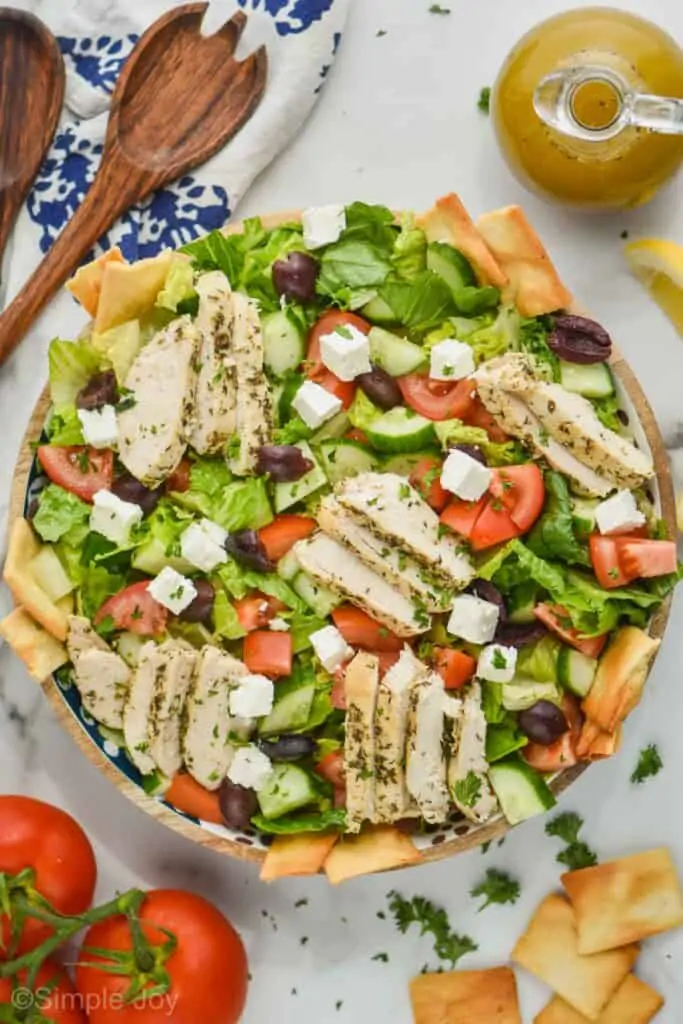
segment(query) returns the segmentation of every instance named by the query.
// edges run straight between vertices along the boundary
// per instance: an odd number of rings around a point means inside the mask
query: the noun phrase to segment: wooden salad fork
[[[101,162],[94,181],[80,206],[22,290],[0,317],[0,366],[18,344],[40,312],[101,235],[129,208],[151,193],[182,176],[215,154],[249,119],[263,95],[267,76],[267,53],[263,46],[240,62],[233,55],[247,20],[239,10],[214,35],[202,36],[200,26],[209,3],[191,3],[168,11],[143,34],[125,63],[114,90]]]

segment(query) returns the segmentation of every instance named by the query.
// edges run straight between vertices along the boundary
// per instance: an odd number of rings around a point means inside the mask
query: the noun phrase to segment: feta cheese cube
[[[505,683],[510,682],[514,677],[518,653],[516,648],[497,644],[491,644],[483,648],[479,656],[476,674],[478,678],[492,682]]]
[[[236,785],[257,791],[264,787],[272,773],[272,763],[269,757],[252,744],[237,748],[227,773],[227,778]]]
[[[311,634],[309,638],[315,652],[324,668],[331,673],[345,661],[353,656],[354,651],[346,642],[340,632],[333,626],[327,626]]]
[[[315,382],[306,380],[297,391],[292,401],[292,406],[310,429],[316,429],[342,409],[342,401]]]
[[[189,606],[197,595],[197,590],[192,581],[167,565],[151,582],[147,589],[152,597],[174,614],[179,614]]]
[[[609,498],[599,503],[595,511],[595,520],[601,534],[607,534],[624,533],[642,526],[646,523],[646,517],[637,507],[633,493],[627,490],[621,490]]]
[[[484,494],[490,485],[493,477],[492,471],[465,452],[453,449],[448,455],[443,464],[440,479],[443,487],[460,498],[470,501],[476,501]]]
[[[200,520],[200,525],[205,534],[217,545],[224,547],[228,538],[228,531],[216,523],[207,518]]]
[[[357,328],[349,324],[339,324],[334,330],[327,334],[321,336],[320,341],[321,359],[324,365],[336,375],[341,381],[353,381],[358,375],[370,372],[372,368],[370,361],[370,350],[368,338]]]
[[[475,365],[473,351],[470,345],[454,339],[446,339],[432,346],[430,353],[430,378],[445,381],[462,379],[474,373]]]
[[[78,409],[77,413],[81,426],[85,443],[95,448],[114,448],[118,443],[119,434],[115,407],[111,405],[105,405],[100,408],[92,410]]]
[[[108,490],[100,490],[93,496],[93,505],[90,517],[90,529],[102,535],[117,545],[122,546],[128,543],[132,528],[141,522],[143,517],[143,509],[136,504],[124,501]]]
[[[307,249],[315,249],[336,242],[346,226],[346,217],[344,205],[330,204],[324,206],[307,208],[302,215],[303,237]]]
[[[207,520],[191,524],[183,533],[180,538],[180,547],[182,556],[193,566],[207,573],[213,571],[218,565],[227,562],[227,552],[221,543],[217,543],[213,538],[219,534],[204,526],[214,527],[227,538],[227,534],[221,528]]]
[[[269,629],[274,631],[283,632],[288,632],[290,629],[290,625],[286,620],[282,618],[277,617],[272,619],[269,623]]]
[[[447,624],[447,631],[454,636],[461,638],[471,643],[482,644],[489,643],[494,637],[499,622],[499,609],[497,605],[473,595],[463,594],[454,599],[451,614]]]
[[[272,709],[274,700],[274,686],[272,680],[260,674],[248,674],[240,679],[239,685],[230,691],[229,698],[230,715],[242,718],[258,718],[269,714]]]

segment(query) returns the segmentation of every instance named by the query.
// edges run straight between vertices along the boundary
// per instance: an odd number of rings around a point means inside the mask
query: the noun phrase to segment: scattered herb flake
[[[651,744],[640,751],[637,765],[630,777],[630,781],[635,784],[642,784],[648,778],[657,775],[663,767],[663,763],[656,744]]]
[[[471,808],[481,796],[481,779],[474,772],[470,770],[465,778],[458,780],[454,786],[454,794],[458,803]]]
[[[556,817],[546,824],[545,829],[547,835],[557,837],[567,844],[566,848],[557,855],[556,860],[568,867],[571,871],[595,865],[597,861],[597,855],[584,841],[579,839],[579,833],[583,825],[583,819],[574,812],[564,812]]]
[[[305,906],[307,906],[309,902],[307,898],[302,898],[298,900],[294,903],[295,908],[299,908]]]
[[[386,952],[379,952],[370,958],[373,961],[377,961],[385,963],[388,963],[389,957]]]
[[[451,9],[441,6],[440,4],[434,3],[429,8],[429,12],[433,14],[443,15],[447,15],[451,14]]]
[[[300,945],[305,946],[308,942],[309,940],[307,936],[303,936],[300,940]]]
[[[379,29],[376,34],[377,37],[382,37],[386,35],[387,31],[383,29]]]
[[[480,91],[477,106],[480,111],[485,114],[489,114],[490,108],[491,87],[483,87]]]
[[[486,854],[488,851],[491,845],[492,840],[490,840],[481,844],[481,845],[480,849],[482,854]]]
[[[493,653],[492,658],[492,663],[494,668],[499,669],[503,669],[507,668],[507,661],[501,650],[498,648],[496,648]]]
[[[400,932],[405,934],[412,923],[420,927],[421,934],[430,933],[434,940],[434,950],[439,959],[450,964],[453,969],[463,955],[477,950],[478,946],[469,936],[459,935],[452,930],[446,911],[425,898],[418,896],[408,899],[403,898],[397,891],[391,891],[388,895],[390,910],[394,917],[395,923]]]
[[[625,229],[620,233],[620,238],[624,240],[628,239],[629,235],[629,230]]]
[[[489,905],[498,904],[514,903],[520,898],[520,883],[503,871],[493,868],[488,868],[484,879],[470,891],[470,895],[475,898],[481,896],[485,897],[485,901],[479,908],[479,913]]]
[[[335,1004],[335,1011],[339,1011],[343,1005],[343,1000],[338,1000]]]

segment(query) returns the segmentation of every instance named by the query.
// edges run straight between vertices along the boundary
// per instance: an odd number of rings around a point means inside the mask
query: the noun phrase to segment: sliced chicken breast
[[[456,589],[463,589],[475,575],[469,557],[452,535],[440,536],[438,516],[404,478],[392,473],[383,474],[369,472],[345,481],[337,488],[336,495],[341,505],[358,517],[374,532],[403,549],[421,563],[446,584]]]
[[[188,771],[201,785],[210,790],[217,789],[226,775],[234,754],[234,749],[229,740],[233,724],[229,712],[229,695],[231,689],[248,670],[244,664],[218,648],[207,645],[200,652],[185,706],[181,743],[183,760]]]
[[[130,669],[119,655],[115,653],[95,631],[88,619],[78,616],[68,616],[67,650],[74,667],[74,679],[81,696],[83,707],[99,723],[113,729],[121,729],[123,722],[123,712],[130,685]]]
[[[462,716],[454,722],[451,756],[448,767],[448,786],[453,800],[463,815],[473,822],[480,823],[489,819],[497,811],[498,804],[488,778],[488,765],[485,752],[487,723],[481,706],[481,684],[475,680],[468,687],[463,699]]]
[[[373,819],[375,778],[375,711],[377,699],[379,672],[379,660],[377,656],[366,652],[359,652],[345,669],[346,716],[344,749],[346,782],[346,831],[358,832],[364,821]]]
[[[187,439],[191,447],[200,454],[215,454],[222,451],[228,439],[234,434],[237,424],[236,366],[231,350],[234,315],[231,287],[227,278],[223,273],[216,271],[203,274],[198,277],[196,287],[199,297],[199,307],[195,325],[200,334],[194,416],[192,427]]]
[[[178,465],[186,448],[185,436],[191,431],[194,403],[198,341],[198,331],[187,316],[175,320],[159,333],[144,347],[136,358],[126,378],[125,384],[133,403],[130,408],[118,414],[119,440],[119,453],[121,460],[130,473],[146,486],[153,488],[162,483]]]
[[[157,645],[151,640],[141,648],[137,667],[133,675],[130,688],[123,715],[123,728],[126,745],[130,758],[143,775],[152,773],[156,766],[149,752],[148,726],[151,713],[157,667],[158,667]]]
[[[317,515],[318,523],[324,532],[352,549],[365,564],[384,578],[407,598],[419,600],[428,611],[436,613],[448,608],[452,601],[453,591],[444,587],[442,579],[437,582],[431,579],[428,570],[402,551],[376,535],[332,496],[327,496],[321,502]]]
[[[170,640],[157,647],[157,661],[150,715],[148,723],[149,755],[163,774],[171,779],[182,766],[181,744],[181,725],[183,709],[197,659],[197,652]]]
[[[320,583],[330,588],[359,607],[399,636],[403,637],[414,636],[430,628],[431,622],[427,613],[409,601],[384,579],[369,568],[355,555],[337,541],[321,532],[309,538],[298,542],[293,549],[302,569]]]
[[[110,649],[104,639],[98,635],[89,619],[82,616],[70,615],[67,621],[67,633],[66,644],[70,659],[75,665],[78,657],[86,651],[93,650],[106,651]]]
[[[406,749],[410,696],[413,689],[424,678],[426,667],[415,656],[410,647],[405,645],[396,664],[391,667],[379,684],[375,717],[375,804],[373,820],[377,823],[391,823],[406,817],[419,816],[419,809],[411,797],[406,784]]]
[[[445,821],[448,815],[450,803],[447,781],[447,763],[443,748],[445,719],[444,712],[445,695],[443,679],[437,674],[428,670],[410,691],[406,756],[406,784],[409,792],[419,806],[421,814],[427,822],[435,824]]]
[[[230,467],[234,473],[242,476],[251,472],[255,469],[259,448],[270,441],[272,426],[272,417],[270,388],[264,372],[264,351],[259,317],[256,304],[240,293],[233,293],[234,321],[232,347],[236,370],[237,396],[236,419],[236,431],[239,442],[239,453],[230,460]]]

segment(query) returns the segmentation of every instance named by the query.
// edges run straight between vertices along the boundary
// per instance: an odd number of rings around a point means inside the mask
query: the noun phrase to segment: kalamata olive
[[[544,625],[540,622],[524,624],[506,623],[501,623],[496,631],[495,640],[496,642],[507,646],[520,647],[536,642],[541,639],[546,635],[547,631]]]
[[[264,546],[257,532],[247,529],[230,534],[226,543],[226,549],[236,561],[247,568],[260,572],[273,572],[275,567],[268,557]]]
[[[294,445],[264,445],[259,450],[257,458],[257,473],[262,474],[269,474],[273,482],[291,482],[299,479],[313,468],[313,462],[304,456],[300,448]]]
[[[219,791],[219,801],[221,813],[226,826],[237,831],[243,831],[251,827],[251,819],[258,811],[258,802],[254,791],[233,783],[227,777],[221,784]]]
[[[629,419],[628,415],[626,411],[622,409],[617,409],[616,414],[622,425],[626,428],[629,424]]]
[[[212,615],[215,598],[215,592],[213,586],[208,580],[197,579],[192,581],[198,593],[189,606],[179,614],[179,618],[188,622],[201,623],[209,627],[211,626]]]
[[[115,405],[118,399],[118,393],[116,377],[114,371],[104,371],[94,375],[78,394],[76,398],[76,407],[83,410],[93,410],[98,409],[105,405]]]
[[[470,444],[462,443],[460,444],[449,445],[449,451],[459,451],[463,452],[484,465],[487,465],[485,456],[480,446],[475,444]]]
[[[608,333],[600,324],[587,318],[573,315],[559,315],[554,317],[554,326],[548,338],[548,345],[558,357],[566,361],[579,364],[588,364],[606,361],[611,354],[612,342]]]
[[[563,710],[552,702],[545,700],[541,700],[518,714],[518,724],[523,733],[533,742],[543,746],[551,746],[570,728]]]
[[[315,750],[315,742],[311,737],[300,735],[284,735],[275,740],[260,740],[259,745],[260,749],[272,760],[279,761],[295,761],[312,755]]]
[[[402,393],[394,377],[377,365],[373,364],[370,372],[358,375],[355,379],[359,386],[370,400],[381,409],[388,410],[400,405],[402,401]]]
[[[504,623],[507,618],[507,611],[504,599],[501,593],[494,584],[486,580],[477,579],[469,586],[469,592],[481,599],[497,606],[499,610],[499,623]]]
[[[145,514],[151,513],[156,507],[164,492],[164,486],[150,490],[129,473],[125,472],[114,479],[111,489],[114,494],[122,500],[139,505]]]
[[[274,262],[272,268],[272,277],[274,286],[279,295],[283,295],[298,302],[306,302],[315,299],[315,288],[319,270],[318,261],[310,255],[303,252],[294,251],[287,254],[285,258]]]

